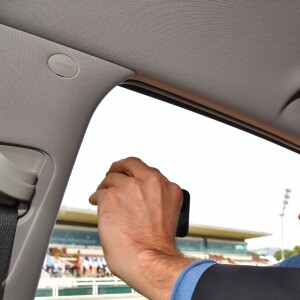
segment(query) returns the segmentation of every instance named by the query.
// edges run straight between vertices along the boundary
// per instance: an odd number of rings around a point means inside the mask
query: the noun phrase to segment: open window
[[[89,204],[88,197],[95,190],[113,161],[130,156],[139,157],[148,164],[157,168],[167,177],[189,191],[191,196],[190,221],[189,237],[178,239],[178,247],[187,254],[203,258],[212,258],[222,263],[228,263],[269,266],[275,262],[274,253],[282,248],[289,250],[300,244],[299,235],[299,224],[297,218],[300,208],[296,200],[300,197],[300,192],[297,173],[300,167],[300,159],[298,154],[261,138],[208,117],[118,86],[105,97],[94,114],[85,136],[66,191],[49,247],[48,258],[56,256],[56,264],[61,263],[60,268],[52,272],[45,259],[44,277],[75,277],[86,278],[111,276],[106,267],[100,240],[97,234],[97,221],[96,208]],[[104,293],[99,285],[86,284],[86,294]],[[57,287],[57,296],[75,292],[65,287]],[[45,295],[48,286],[44,286],[41,279],[37,295]],[[119,287],[127,293],[134,292],[119,281]]]

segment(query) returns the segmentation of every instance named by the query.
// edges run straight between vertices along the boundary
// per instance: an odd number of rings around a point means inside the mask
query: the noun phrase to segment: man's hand
[[[90,197],[90,203],[98,206],[98,213],[99,219],[98,228],[106,260],[111,271],[126,282],[136,290],[150,299],[170,299],[172,288],[182,269],[195,260],[186,258],[178,251],[175,241],[176,230],[183,197],[181,188],[176,184],[171,182],[156,169],[149,167],[138,158],[128,158],[112,164],[104,179],[98,187],[96,192]]]

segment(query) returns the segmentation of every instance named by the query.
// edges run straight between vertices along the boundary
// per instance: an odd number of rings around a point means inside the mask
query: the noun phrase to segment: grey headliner
[[[113,87],[134,76],[132,71],[75,50],[5,26],[0,25],[0,101],[0,144],[16,145],[36,149],[45,153],[45,162],[39,175],[36,187],[36,192],[31,202],[30,209],[26,215],[19,219],[15,236],[10,265],[10,272],[5,284],[4,300],[29,300],[33,299],[49,241],[63,194],[79,148],[92,114],[100,102]],[[57,53],[63,53],[73,58],[79,66],[79,73],[71,79],[60,77],[53,73],[48,66],[49,57]],[[0,299],[2,299],[1,291],[4,287],[4,283],[0,288]]]
[[[137,73],[177,87],[198,96],[203,97],[241,114],[245,114],[252,118],[296,136],[300,138],[299,101],[295,102],[280,115],[282,109],[293,94],[300,89],[300,1],[225,1],[221,0],[193,1],[147,1],[133,0],[129,1],[63,0],[39,1],[35,0],[1,0],[0,22],[107,60],[133,70]]]

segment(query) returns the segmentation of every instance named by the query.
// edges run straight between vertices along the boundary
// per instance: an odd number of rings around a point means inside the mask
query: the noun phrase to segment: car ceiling
[[[64,0],[39,1],[29,0],[1,0],[0,19],[1,23],[95,56],[133,70],[136,74],[136,79],[170,91],[194,101],[278,135],[300,146],[300,128],[299,123],[300,102],[296,94],[300,89],[300,1],[226,1],[220,0],[210,1],[106,1],[86,0],[82,1]]]

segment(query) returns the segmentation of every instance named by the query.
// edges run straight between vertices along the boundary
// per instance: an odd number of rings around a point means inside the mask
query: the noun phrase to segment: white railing
[[[127,284],[118,278],[116,277],[110,277],[108,278],[41,278],[38,285],[38,290],[42,291],[43,290],[50,290],[52,291],[51,295],[48,295],[47,298],[56,297],[60,297],[59,291],[65,288],[68,289],[72,289],[76,290],[77,288],[86,287],[92,288],[92,293],[88,293],[87,295],[92,296],[98,295],[98,287],[107,287],[111,288],[116,287],[127,287],[129,288]],[[136,293],[134,289],[130,288],[130,293],[127,292],[126,294],[134,294]],[[37,296],[36,299],[45,298],[45,296]],[[65,296],[60,296],[63,297]]]

